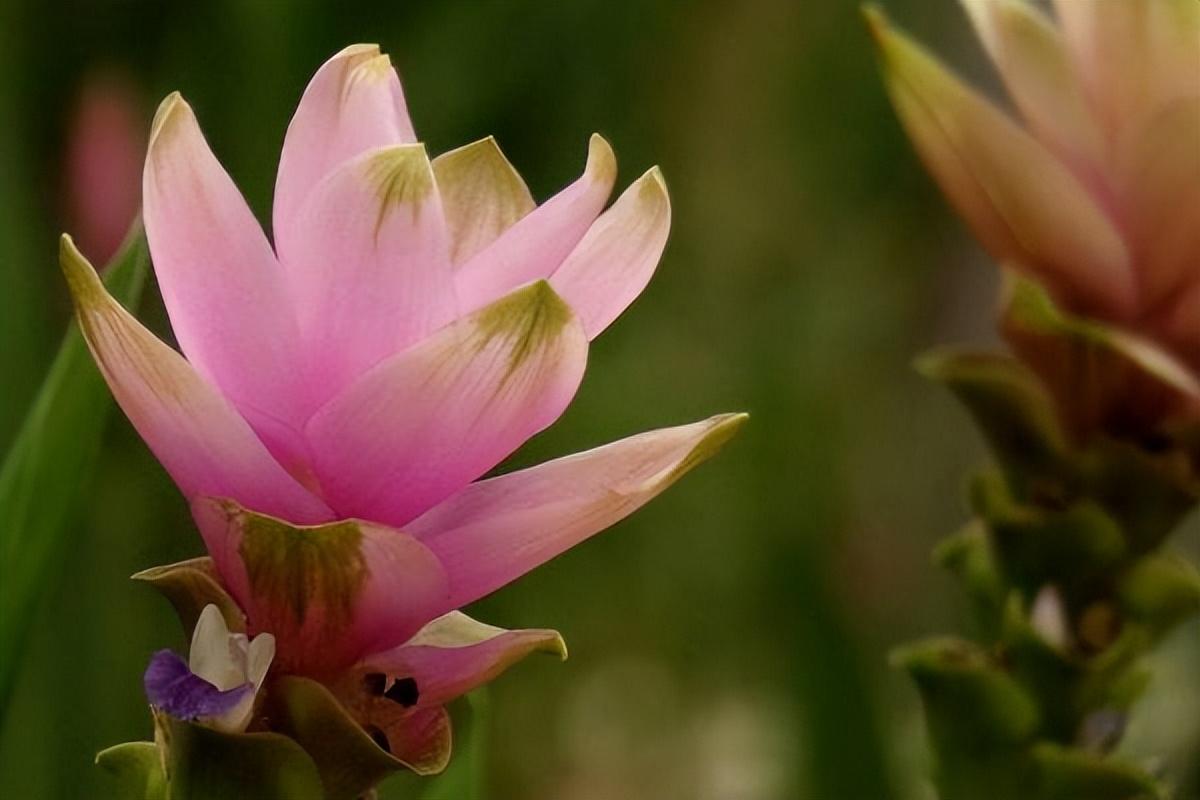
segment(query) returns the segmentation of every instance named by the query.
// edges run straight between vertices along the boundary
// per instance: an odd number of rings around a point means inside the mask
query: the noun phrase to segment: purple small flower
[[[177,719],[200,722],[216,729],[233,732],[244,730],[252,715],[255,696],[265,677],[274,655],[274,637],[265,633],[250,641],[244,633],[230,633],[218,608],[210,604],[203,611],[194,630],[188,662],[171,650],[161,650],[153,655],[144,675],[144,687],[151,705]]]
[[[152,705],[176,718],[190,721],[226,715],[254,693],[253,686],[248,683],[223,691],[192,672],[182,657],[169,649],[157,651],[151,659],[144,676],[144,683],[147,696]]]

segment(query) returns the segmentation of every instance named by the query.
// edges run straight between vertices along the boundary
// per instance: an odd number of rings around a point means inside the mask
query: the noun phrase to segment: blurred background
[[[103,261],[137,205],[143,143],[156,102],[176,88],[191,102],[217,155],[266,221],[282,134],[301,91],[317,65],[349,42],[379,42],[401,73],[416,130],[435,154],[493,133],[540,201],[578,175],[593,130],[610,139],[621,166],[618,190],[657,162],[671,188],[675,223],[665,259],[646,294],[592,348],[588,376],[571,410],[505,466],[522,466],[641,431],[731,410],[750,410],[752,422],[725,452],[634,517],[479,604],[472,612],[498,626],[558,628],[572,647],[568,663],[532,658],[492,685],[489,800],[749,800],[929,798],[927,759],[915,691],[886,664],[889,648],[924,633],[965,628],[964,606],[951,581],[929,564],[929,548],[965,520],[965,473],[984,458],[979,440],[950,398],[912,373],[912,356],[937,342],[990,342],[995,275],[922,171],[888,106],[855,1],[723,0],[348,2],[93,0],[0,0],[0,453],[7,448],[64,332],[70,308],[55,260],[57,234],[72,230],[93,260]],[[111,787],[91,762],[98,748],[152,734],[140,677],[151,651],[185,645],[171,609],[153,591],[126,579],[137,570],[202,553],[183,500],[119,413],[114,414],[67,553],[46,586],[26,649],[0,655],[21,665],[16,692],[0,733],[0,797],[103,798]],[[1145,703],[1154,722],[1135,720],[1130,747],[1154,749],[1200,719],[1200,628],[1192,623],[1163,648],[1161,689]],[[889,0],[889,13],[980,84],[994,85],[956,2]],[[150,285],[138,316],[169,336],[156,290]]]

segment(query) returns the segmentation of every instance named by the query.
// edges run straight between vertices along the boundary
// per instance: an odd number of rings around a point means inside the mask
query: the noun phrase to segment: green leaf
[[[150,742],[129,742],[110,747],[97,754],[95,764],[113,776],[117,785],[117,797],[121,800],[168,800],[168,793],[161,752],[155,744]]]
[[[1126,614],[1148,626],[1158,637],[1178,623],[1200,612],[1200,572],[1182,557],[1172,554],[1156,554],[1139,559],[1118,582],[1118,597]]]
[[[1166,796],[1161,786],[1145,772],[1133,765],[1115,758],[1105,758],[1077,749],[1043,743],[1034,748],[1033,755],[1039,774],[1037,800],[1076,800],[1081,797],[1090,800],[1159,800]]]
[[[272,723],[276,729],[288,735],[307,751],[319,772],[327,800],[351,800],[367,793],[387,776],[406,768],[407,764],[382,750],[324,686],[310,679],[294,676],[284,676],[273,684],[269,698]]]
[[[925,706],[928,725],[939,753],[957,752],[978,754],[1022,744],[1035,733],[1040,723],[1038,708],[1028,693],[979,646],[967,641],[951,638],[935,638],[918,642],[894,651],[891,657],[892,663],[907,670],[916,682]]]
[[[1032,625],[1020,594],[1014,591],[1010,596],[1004,612],[1003,651],[1004,659],[1012,674],[1035,699],[1040,709],[1042,721],[1041,735],[1060,740],[1069,740],[1074,734],[1079,722],[1080,713],[1075,688],[1085,667],[1071,658],[1069,654],[1047,641]]]
[[[1068,444],[1057,418],[1052,398],[1035,374],[1024,365],[1009,356],[992,353],[939,349],[927,353],[917,360],[916,367],[921,374],[948,387],[968,409],[986,438],[991,449],[1011,480],[1028,480],[1045,481],[1061,474]],[[1052,487],[1034,485],[1029,493],[1044,493]]]
[[[150,584],[167,598],[176,611],[189,639],[201,612],[209,604],[216,604],[231,632],[246,632],[245,616],[237,604],[221,585],[211,558],[202,557],[144,570],[133,575],[132,579]]]
[[[934,562],[952,573],[963,583],[981,633],[992,639],[999,631],[1006,591],[1003,578],[995,561],[986,525],[980,519],[974,519],[960,531],[939,543],[933,553]]]
[[[1096,498],[1124,530],[1127,546],[1133,554],[1147,553],[1158,547],[1195,506],[1200,496],[1200,488],[1193,473],[1190,460],[1186,453],[1173,447],[1157,454],[1128,442],[1102,438],[1079,459],[1080,474],[1087,494]]]
[[[1034,797],[1026,792],[1031,779],[1026,751],[1040,725],[1040,712],[1033,698],[981,646],[954,638],[935,638],[911,644],[892,653],[892,663],[907,670],[916,682],[924,707],[927,726],[937,763],[936,776],[941,800],[962,800],[978,798],[980,787],[988,787],[988,797],[996,800]]]
[[[277,733],[224,733],[196,724],[159,715],[155,722],[166,746],[170,800],[226,800],[230,798],[253,798],[257,800],[326,800],[316,766],[297,742]]]
[[[1119,525],[1095,501],[1083,500],[1060,509],[1019,502],[1013,495],[1004,476],[996,472],[985,472],[975,478],[971,486],[972,507],[991,529],[994,551],[1006,577],[1031,596],[1045,583],[1059,584],[1069,596],[1075,584],[1087,581],[1117,565],[1126,554],[1124,535]]]
[[[71,327],[0,471],[0,564],[4,565],[4,603],[0,604],[0,691],[0,710],[7,706],[22,646],[37,601],[69,546],[70,536],[81,533],[71,527],[97,461],[104,427],[112,405],[111,397],[75,325]],[[137,303],[144,283],[148,261],[144,238],[137,226],[107,272],[105,282],[111,294],[130,308]]]

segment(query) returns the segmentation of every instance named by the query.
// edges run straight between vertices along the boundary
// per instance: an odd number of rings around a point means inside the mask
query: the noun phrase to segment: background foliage
[[[98,70],[119,70],[136,83],[147,122],[157,99],[177,88],[192,102],[214,149],[265,220],[282,133],[305,82],[319,63],[349,42],[378,41],[401,71],[416,127],[434,154],[492,133],[541,199],[578,174],[593,129],[610,138],[622,166],[620,186],[658,162],[672,192],[676,223],[666,257],[647,294],[593,347],[588,378],[567,416],[513,459],[520,466],[639,431],[730,410],[751,410],[753,420],[733,448],[632,519],[478,605],[477,614],[498,625],[558,627],[572,646],[570,662],[529,661],[493,686],[486,795],[491,800],[924,798],[926,758],[914,691],[885,662],[890,646],[932,629],[962,627],[963,603],[928,560],[930,546],[965,518],[960,476],[982,456],[977,438],[952,401],[909,370],[911,356],[937,341],[989,339],[994,275],[917,165],[886,103],[855,2],[628,0],[338,3],[221,0],[200,4],[129,0],[0,0],[0,449],[6,451],[60,340],[69,309],[54,258],[62,218],[64,130],[82,82]],[[151,590],[126,580],[133,571],[200,553],[183,501],[122,417],[114,415],[88,501],[31,622],[34,633],[24,651],[2,653],[17,669],[16,693],[0,730],[0,797],[104,797],[110,787],[91,759],[102,746],[149,735],[139,677],[154,648],[184,645],[171,611]],[[1183,742],[1166,756],[1181,764],[1200,762],[1200,631],[1194,623],[1169,643],[1161,661],[1164,686],[1135,723],[1130,747],[1159,752],[1159,742]],[[955,2],[894,0],[891,14],[975,77],[989,81]],[[164,316],[152,285],[139,315],[164,332]]]

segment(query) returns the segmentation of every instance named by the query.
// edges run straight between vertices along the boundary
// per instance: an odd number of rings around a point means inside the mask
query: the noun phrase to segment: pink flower
[[[66,237],[62,260],[89,345],[119,404],[187,497],[222,582],[247,616],[248,634],[273,633],[279,671],[318,677],[333,686],[364,669],[377,693],[344,699],[365,725],[381,713],[392,752],[425,746],[445,720],[441,703],[489,678],[532,648],[562,649],[553,631],[500,631],[455,612],[636,510],[728,440],[745,416],[729,415],[638,436],[501,477],[477,480],[563,412],[582,379],[589,343],[635,299],[651,277],[667,238],[671,210],[658,169],[639,178],[605,211],[616,169],[612,151],[594,135],[583,175],[540,207],[490,137],[430,160],[412,130],[398,78],[378,47],[358,44],[334,56],[312,78],[286,134],[276,182],[273,247],[205,141],[190,107],[176,94],[165,99],[153,123],[144,175],[144,220],[157,278],[183,357],[151,334],[112,299]],[[370,710],[388,691],[387,714]]]
[[[85,81],[67,132],[64,181],[65,215],[83,251],[98,263],[106,264],[119,248],[136,216],[141,202],[136,177],[141,165],[141,155],[145,146],[144,125],[135,91],[129,83],[116,75],[94,75]]]
[[[1054,0],[1057,24],[1028,0],[961,0],[1014,103],[1019,121],[962,83],[922,47],[889,26],[877,10],[867,13],[881,53],[890,94],[903,124],[930,172],[988,251],[1004,265],[1040,283],[1064,312],[1105,323],[1113,333],[1092,337],[1187,396],[1193,406],[1200,398],[1200,155],[1200,3],[1191,0]],[[1009,334],[1049,382],[1061,379],[1063,371],[1091,369],[1035,350],[1027,339]],[[1124,385],[1123,377],[1110,374],[1101,380]]]

